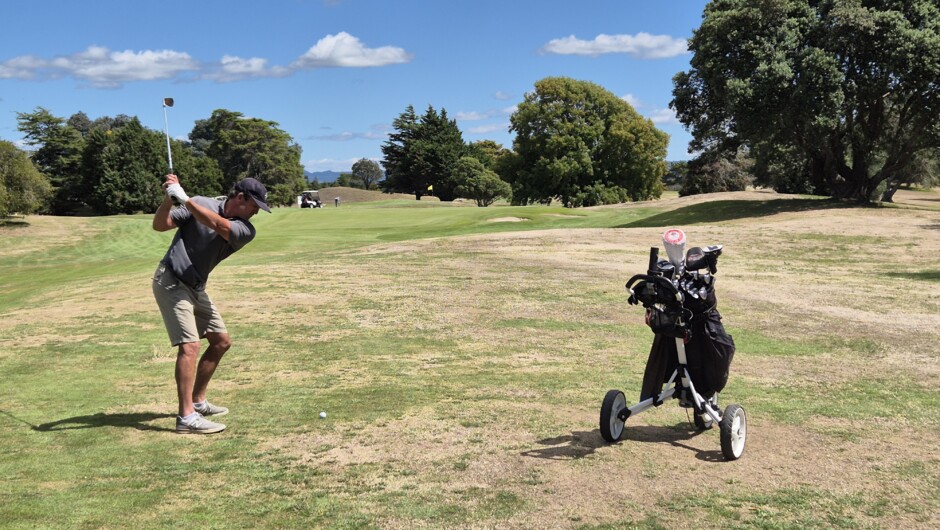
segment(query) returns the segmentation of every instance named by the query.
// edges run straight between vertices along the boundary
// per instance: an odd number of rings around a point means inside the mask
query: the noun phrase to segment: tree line
[[[674,76],[671,107],[691,134],[694,159],[669,165],[665,160],[668,137],[625,101],[595,83],[554,76],[539,80],[510,117],[511,149],[489,140],[465,143],[454,119],[430,105],[421,115],[410,105],[393,122],[393,130],[381,147],[381,164],[361,159],[347,180],[353,185],[421,196],[432,194],[445,201],[464,196],[484,207],[503,197],[515,204],[559,202],[570,207],[659,198],[666,185],[688,194],[741,190],[752,184],[788,193],[807,193],[857,201],[891,200],[898,187],[909,184],[932,186],[940,180],[940,4],[931,0],[714,0],[706,6],[701,23],[689,42],[691,68]],[[0,214],[28,210],[48,201],[52,214],[151,211],[160,200],[160,176],[166,171],[162,135],[125,116],[90,121],[82,112],[64,120],[42,109],[18,115],[19,127],[32,151],[27,159],[11,145],[0,144]],[[216,110],[209,119],[198,121],[186,142],[173,141],[173,156],[192,193],[220,194],[239,178],[252,175],[268,183],[274,204],[289,204],[305,184],[298,145],[273,122],[250,118],[233,111]]]
[[[163,176],[169,171],[166,139],[163,133],[143,127],[138,118],[122,115],[91,120],[82,111],[66,118],[55,116],[43,108],[17,115],[18,127],[31,151],[28,156],[6,141],[2,148],[5,158],[16,161],[16,166],[0,162],[0,174],[30,174],[30,200],[5,208],[7,213],[40,211],[57,215],[104,215],[154,211],[161,201]],[[245,117],[239,112],[217,109],[209,118],[196,121],[187,141],[171,140],[170,145],[175,173],[181,175],[189,193],[208,196],[224,195],[240,179],[254,176],[267,184],[270,203],[283,205],[290,204],[305,185],[300,148],[275,122]]]
[[[509,198],[513,204],[549,203],[556,200],[569,208],[658,198],[663,191],[662,178],[667,168],[665,160],[668,136],[639,114],[624,100],[596,84],[564,77],[549,77],[539,81],[512,115],[510,130],[516,134],[511,151],[489,140],[465,144],[455,120],[449,119],[444,108],[439,112],[431,106],[420,117],[410,105],[393,123],[394,130],[382,147],[386,177],[380,185],[387,191],[416,194],[416,199],[430,192],[444,201],[460,196],[474,200],[483,207],[500,197]]]
[[[621,99],[596,84],[563,77],[541,79],[510,120],[517,137],[511,150],[489,140],[465,143],[455,120],[431,106],[419,116],[411,105],[393,122],[394,130],[382,146],[382,165],[363,158],[337,183],[383,191],[435,196],[446,202],[461,197],[487,207],[502,197],[516,204],[560,202],[566,206],[583,206],[655,198],[661,194],[668,137]],[[143,127],[135,116],[104,117],[92,121],[81,111],[65,120],[40,107],[31,113],[18,113],[18,126],[32,152],[19,155],[19,167],[31,162],[36,168],[30,179],[40,184],[11,210],[48,212],[57,215],[102,215],[153,211],[162,199],[161,178],[168,171],[164,134]],[[170,141],[175,172],[183,177],[189,193],[211,196],[224,194],[238,179],[251,176],[267,183],[271,203],[288,206],[307,184],[300,161],[301,149],[275,122],[245,117],[238,112],[218,109],[206,120],[198,120],[185,141]]]

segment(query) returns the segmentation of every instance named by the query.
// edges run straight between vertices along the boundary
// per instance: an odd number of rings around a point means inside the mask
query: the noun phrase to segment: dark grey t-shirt
[[[185,206],[172,208],[170,214],[173,221],[178,228],[174,238],[166,254],[162,260],[180,281],[197,291],[204,290],[210,272],[223,260],[241,248],[255,237],[256,231],[249,221],[239,218],[227,218],[232,223],[228,242],[211,229],[199,222]],[[224,217],[224,201],[199,196],[191,198],[194,202]]]

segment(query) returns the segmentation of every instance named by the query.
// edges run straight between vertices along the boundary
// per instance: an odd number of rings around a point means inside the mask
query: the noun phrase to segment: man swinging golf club
[[[199,196],[190,198],[183,189],[176,175],[168,174],[163,187],[167,194],[153,217],[152,229],[161,232],[177,228],[174,239],[154,274],[152,288],[172,345],[178,346],[175,374],[179,407],[175,430],[180,433],[207,434],[224,431],[225,425],[208,420],[204,416],[218,416],[228,413],[227,408],[214,405],[206,399],[207,387],[222,357],[231,346],[232,342],[221,316],[205,290],[209,274],[222,260],[240,249],[255,237],[256,232],[249,219],[261,209],[269,212],[266,188],[257,179],[247,178],[235,184],[225,201]],[[208,339],[208,346],[197,363],[202,337]]]

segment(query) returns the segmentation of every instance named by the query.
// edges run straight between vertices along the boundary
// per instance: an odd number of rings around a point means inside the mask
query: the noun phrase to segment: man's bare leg
[[[191,403],[194,402],[198,403],[206,400],[206,393],[208,385],[219,363],[224,355],[232,345],[231,339],[228,333],[220,333],[210,332],[205,335],[209,342],[209,345],[199,361],[195,371],[195,378],[191,396]]]

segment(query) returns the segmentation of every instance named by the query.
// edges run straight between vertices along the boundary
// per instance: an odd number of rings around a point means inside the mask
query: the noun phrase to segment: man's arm
[[[185,206],[195,219],[200,223],[214,231],[227,241],[230,241],[231,227],[231,222],[227,219],[191,200],[180,185],[177,176],[170,174],[163,186],[167,193],[167,197],[159,208],[154,220],[154,229],[160,231],[175,227],[175,224],[169,214],[173,199]],[[159,223],[157,216],[165,206],[167,215],[160,217]]]
[[[165,193],[163,202],[160,205],[154,215],[152,226],[155,231],[162,232],[175,228],[177,228],[170,214],[173,206],[171,197]],[[170,184],[178,183],[178,178],[173,174],[167,175],[167,179],[162,186],[165,191]]]
[[[176,228],[175,224],[170,213],[173,206],[172,202],[169,197],[165,197],[164,201],[161,204],[154,215],[152,226],[155,231],[162,232]]]
[[[224,240],[229,241],[231,232],[231,222],[227,219],[208,209],[198,204],[191,200],[185,202],[186,207],[197,221],[211,229],[221,236]]]

